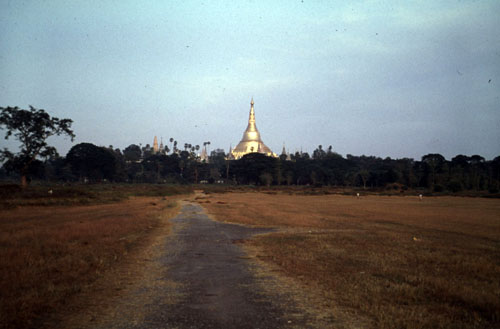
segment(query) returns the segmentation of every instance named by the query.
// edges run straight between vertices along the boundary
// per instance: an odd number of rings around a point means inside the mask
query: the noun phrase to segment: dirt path
[[[173,231],[162,244],[163,254],[155,261],[163,270],[157,272],[128,294],[108,312],[109,316],[105,321],[97,321],[92,327],[113,328],[308,328],[307,320],[286,296],[270,288],[262,289],[265,279],[256,276],[252,270],[254,264],[238,244],[239,240],[248,238],[256,234],[268,232],[268,229],[254,228],[217,222],[210,219],[199,205],[185,202],[179,215],[172,220]]]

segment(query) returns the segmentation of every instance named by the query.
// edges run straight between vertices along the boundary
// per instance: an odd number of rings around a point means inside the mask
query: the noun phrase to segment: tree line
[[[54,148],[45,144],[48,136],[65,134],[74,138],[70,120],[50,117],[45,111],[36,109],[24,110],[16,108],[1,108],[0,124],[7,128],[6,139],[13,133],[23,146],[18,154],[14,154],[5,149],[0,154],[3,164],[0,170],[0,179],[19,178],[25,183],[30,180],[39,180],[53,182],[92,182],[167,183],[189,184],[198,183],[219,183],[270,186],[275,185],[297,185],[351,187],[367,189],[424,189],[435,192],[486,191],[498,194],[500,187],[500,156],[488,161],[478,155],[458,155],[449,160],[439,154],[427,154],[418,161],[409,158],[397,159],[348,155],[344,157],[336,153],[330,145],[326,150],[320,144],[311,155],[299,152],[274,158],[257,153],[250,153],[238,160],[227,160],[227,154],[221,149],[213,150],[207,159],[200,159],[197,153],[199,146],[185,143],[184,150],[177,149],[177,142],[171,138],[171,154],[167,148],[157,153],[151,147],[132,144],[122,150],[116,148],[99,146],[89,143],[81,143],[72,147],[64,158]]]
[[[28,176],[33,179],[55,182],[83,182],[172,183],[184,184],[217,183],[269,186],[274,185],[299,185],[353,187],[368,189],[390,188],[395,189],[424,189],[436,192],[459,192],[464,190],[498,192],[500,185],[500,156],[488,162],[479,155],[468,156],[459,154],[449,161],[439,154],[426,154],[419,162],[409,158],[397,159],[348,155],[344,157],[329,148],[326,152],[320,145],[311,155],[307,153],[296,153],[289,156],[282,155],[278,158],[269,157],[258,153],[250,153],[238,160],[227,160],[227,155],[221,148],[211,152],[206,161],[202,161],[192,148],[170,154],[152,152],[135,144],[130,145],[123,150],[99,146],[89,143],[81,143],[72,147],[65,157],[57,156],[48,158],[44,161],[35,160],[31,163]],[[8,160],[3,166],[1,174],[3,178],[17,174],[13,165]]]

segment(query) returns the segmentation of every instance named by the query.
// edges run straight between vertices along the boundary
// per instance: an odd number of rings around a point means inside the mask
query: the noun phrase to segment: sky
[[[449,159],[459,154],[480,154],[488,160],[500,155],[500,1],[335,1],[331,0],[241,1],[105,1],[0,0],[0,107],[11,106],[43,108],[53,116],[72,119],[76,138],[73,143],[67,138],[51,137],[50,142],[64,156],[73,145],[84,142],[123,149],[131,144],[152,144],[155,135],[169,145],[168,139],[172,137],[181,145],[211,142],[210,149],[221,148],[227,151],[239,142],[247,125],[251,97],[255,102],[256,123],[264,143],[279,155],[284,144],[288,151],[312,152],[319,144],[340,154],[419,159],[427,153],[439,153]],[[0,147],[17,148],[16,143],[1,139]]]

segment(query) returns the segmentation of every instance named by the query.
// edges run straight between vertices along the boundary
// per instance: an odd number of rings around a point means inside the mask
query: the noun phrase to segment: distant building
[[[232,153],[232,145],[230,145],[228,154],[227,155],[226,159],[229,160],[235,160],[235,159]]]
[[[235,148],[230,147],[226,159],[229,160],[237,160],[249,153],[260,153],[264,155],[278,158],[278,155],[272,151],[269,147],[265,145],[260,136],[260,133],[256,126],[253,97],[250,104],[251,105],[248,123],[248,125],[241,140]],[[159,145],[157,136],[154,136],[153,146],[150,149],[149,144],[142,151],[154,154],[167,154],[168,150],[169,149],[164,146],[162,137]],[[198,161],[208,163],[209,161],[209,156],[206,145],[211,143],[208,142],[204,144],[198,159]],[[176,147],[176,141],[173,146],[172,154],[176,153],[179,154],[180,152]],[[285,147],[283,147],[283,151],[287,156],[287,160],[290,160],[290,154],[285,152]]]
[[[201,162],[207,162],[208,164],[209,159],[208,154],[206,149],[206,145],[204,145],[204,146],[201,153],[200,158],[199,158]]]
[[[251,153],[259,153],[264,154],[268,156],[277,157],[277,154],[273,153],[271,149],[265,145],[261,139],[260,134],[256,126],[253,97],[250,104],[251,105],[248,123],[248,125],[243,135],[242,139],[236,147],[230,151],[231,156],[235,159],[239,159],[245,155]]]
[[[291,157],[290,153],[286,151],[285,144],[286,143],[283,143],[283,147],[282,152],[280,156],[281,159],[285,158],[284,159],[287,161],[291,161]]]
[[[154,154],[158,153],[159,149],[157,138],[157,136],[154,136],[153,148],[153,152]]]

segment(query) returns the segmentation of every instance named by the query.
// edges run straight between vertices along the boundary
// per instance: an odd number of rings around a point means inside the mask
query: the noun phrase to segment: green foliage
[[[35,170],[35,160],[39,157],[47,159],[48,158],[57,156],[57,152],[55,148],[48,145],[47,140],[50,136],[64,134],[70,136],[72,141],[75,136],[71,128],[72,120],[52,117],[42,109],[37,109],[31,106],[29,111],[15,107],[0,107],[0,126],[6,130],[5,139],[9,138],[13,135],[21,143],[20,152],[16,154],[12,153],[5,148],[0,151],[0,161],[7,161],[7,168],[16,171],[20,174],[23,187],[27,184],[27,176]]]
[[[186,143],[183,151],[178,150],[169,155],[164,152],[154,153],[148,144],[142,149],[133,143],[122,151],[82,142],[71,149],[66,158],[53,157],[43,162],[33,160],[28,172],[31,176],[42,180],[71,182],[76,181],[98,182],[105,181],[134,183],[189,184],[224,183],[268,187],[275,185],[322,187],[341,187],[360,188],[397,193],[415,189],[430,192],[448,192],[465,194],[469,191],[478,191],[483,194],[493,191],[489,195],[496,195],[500,185],[500,156],[489,162],[479,155],[468,156],[458,155],[449,161],[439,154],[429,154],[422,157],[421,162],[406,158],[398,159],[348,155],[344,157],[334,152],[331,146],[325,151],[320,144],[311,157],[306,153],[294,153],[290,159],[269,157],[258,153],[251,153],[238,160],[228,160],[223,150],[217,149],[212,151],[207,161],[201,162],[195,152],[198,146]],[[5,161],[0,176],[5,176],[7,170],[11,171],[19,165],[11,161]]]
[[[67,163],[69,164],[74,175],[83,181],[87,180],[95,182],[101,181],[105,179],[110,181],[114,180],[117,173],[117,160],[112,151],[106,148],[96,146],[90,143],[81,143],[72,147],[68,153],[66,159]]]
[[[138,145],[132,144],[123,150],[123,155],[126,161],[128,161],[135,162],[140,161],[142,154],[141,148]]]
[[[457,179],[453,179],[449,181],[447,187],[448,190],[454,193],[459,192],[463,189],[462,183]]]
[[[244,156],[240,159],[236,161],[232,168],[232,173],[240,184],[245,184],[256,185],[262,183],[261,176],[265,174],[272,176],[272,180],[275,180],[276,167],[279,160],[259,153],[251,153]]]
[[[273,176],[270,173],[264,172],[259,177],[261,184],[262,184],[269,187],[271,184],[273,180]]]

